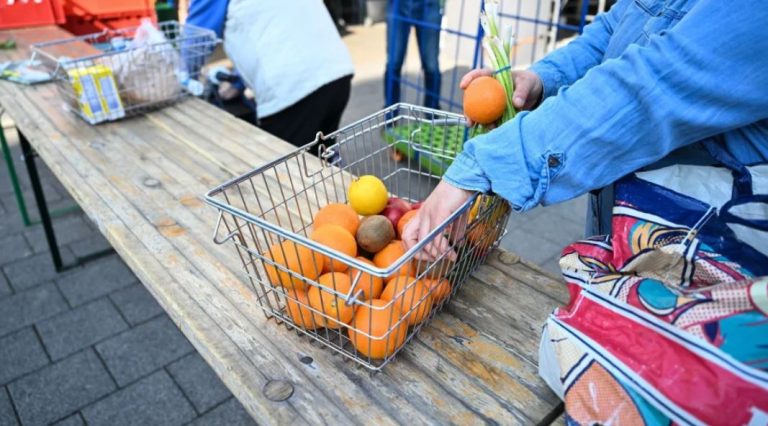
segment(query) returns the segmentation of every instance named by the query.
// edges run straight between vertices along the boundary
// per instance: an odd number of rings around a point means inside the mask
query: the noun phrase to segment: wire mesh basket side
[[[202,86],[199,81],[199,73],[206,59],[218,42],[214,31],[170,21],[158,24],[158,30],[163,34],[164,40],[151,42],[140,46],[131,46],[138,27],[105,31],[100,33],[41,43],[32,46],[33,56],[51,71],[56,78],[59,91],[67,106],[91,124],[132,116],[176,101],[190,92],[198,92]]]
[[[432,261],[418,260],[411,251],[387,267],[379,267],[320,245],[311,240],[312,218],[321,207],[333,202],[346,203],[347,188],[356,175],[373,174],[384,180],[391,194],[411,201],[419,201],[428,195],[441,177],[419,157],[452,159],[462,146],[446,144],[446,138],[465,130],[461,117],[407,105],[398,105],[350,125],[306,147],[232,180],[209,192],[207,201],[220,209],[221,233],[233,241],[249,282],[266,315],[373,371],[382,369],[451,298],[501,238],[509,213],[508,205],[496,196],[475,196],[429,238],[445,234],[451,241],[453,250]],[[398,143],[417,153],[403,162],[393,161],[389,150]],[[323,276],[315,254],[328,258],[332,268],[343,272]],[[317,144],[322,144],[320,160],[309,153]],[[297,268],[284,260],[289,257],[304,260]]]

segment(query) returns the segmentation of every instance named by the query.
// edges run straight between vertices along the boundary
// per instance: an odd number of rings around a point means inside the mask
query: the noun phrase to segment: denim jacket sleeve
[[[557,93],[560,88],[571,84],[583,76],[591,68],[601,63],[615,26],[626,6],[631,0],[619,0],[608,12],[599,14],[592,23],[585,27],[582,35],[563,47],[552,52],[534,64],[531,68],[541,78],[544,90],[542,100]]]
[[[768,71],[768,45],[766,30],[768,11],[762,0],[741,0],[734,2],[715,0],[699,0],[673,28],[649,36],[646,45],[632,44],[619,56],[594,67],[572,85],[562,88],[557,95],[546,100],[534,111],[521,113],[497,129],[467,142],[463,151],[446,172],[444,179],[455,186],[468,190],[493,191],[509,201],[518,210],[527,210],[537,205],[563,201],[608,184],[629,173],[657,161],[676,148],[735,129],[743,127],[768,117]]]

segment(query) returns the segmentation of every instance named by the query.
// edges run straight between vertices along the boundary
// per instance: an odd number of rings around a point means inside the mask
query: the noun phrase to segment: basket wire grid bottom
[[[346,203],[346,189],[356,176],[371,174],[383,179],[391,195],[412,201],[423,200],[439,181],[439,175],[413,156],[402,162],[394,161],[389,153],[395,128],[402,135],[395,143],[434,158],[451,160],[461,147],[443,140],[455,131],[433,131],[437,127],[463,125],[462,117],[456,115],[403,104],[399,104],[350,125],[301,149],[221,185],[208,193],[205,199],[220,210],[220,222],[228,234],[224,239],[218,238],[218,224],[214,240],[219,243],[232,239],[249,282],[266,316],[331,349],[372,371],[380,371],[456,293],[467,278],[484,260],[501,239],[510,210],[506,202],[495,196],[479,195],[468,202],[427,238],[427,242],[442,234],[450,235],[456,260],[451,262],[448,251],[433,261],[417,260],[411,252],[385,269],[374,267],[322,246],[310,239],[313,217],[321,207],[333,202]],[[378,277],[385,279],[403,268],[410,269],[412,278],[388,303],[401,311],[400,319],[390,320],[385,333],[372,335],[349,324],[335,312],[325,311],[325,301],[320,309],[307,303],[305,296],[291,283],[299,282],[309,290],[357,309],[388,309],[374,306],[360,295]],[[319,283],[317,263],[292,269],[275,260],[301,250],[315,251],[326,257],[332,265],[343,265],[361,272],[350,277],[351,285],[342,286],[335,274],[331,285]],[[364,354],[350,339],[350,328],[356,337],[365,336],[371,349],[378,341],[386,346],[385,355],[379,358]],[[412,290],[429,279],[449,281],[449,294],[433,303],[437,285],[415,295]],[[340,328],[312,328],[305,320],[292,317],[287,304],[306,309],[311,317]],[[318,143],[324,143],[320,160],[308,153]],[[412,316],[420,318],[404,330],[403,322],[411,320]],[[414,128],[410,134],[402,133],[402,128]]]

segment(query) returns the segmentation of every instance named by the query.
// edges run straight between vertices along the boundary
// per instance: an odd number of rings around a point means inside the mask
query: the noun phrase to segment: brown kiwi
[[[388,245],[395,237],[395,231],[390,221],[385,216],[379,215],[366,216],[361,222],[356,233],[356,239],[360,248],[371,253],[376,253]]]

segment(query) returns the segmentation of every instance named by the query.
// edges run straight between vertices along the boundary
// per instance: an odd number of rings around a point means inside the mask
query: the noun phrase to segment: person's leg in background
[[[298,147],[303,146],[310,142],[314,141],[319,131],[326,135],[338,129],[339,123],[350,96],[351,82],[352,76],[346,76],[329,83],[316,90],[289,107],[275,114],[260,119],[259,127],[268,132]],[[317,146],[311,151],[317,156]]]
[[[406,53],[411,24],[402,20],[401,17],[410,17],[411,3],[415,0],[388,0],[387,9],[387,61],[384,79],[384,85],[385,107],[400,102],[400,84],[401,72]]]
[[[438,59],[439,51],[440,28],[442,16],[441,0],[419,0],[417,5],[416,14],[424,24],[416,26],[416,34],[425,82],[424,106],[431,108],[439,109],[441,89],[441,76]]]

